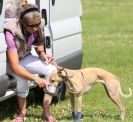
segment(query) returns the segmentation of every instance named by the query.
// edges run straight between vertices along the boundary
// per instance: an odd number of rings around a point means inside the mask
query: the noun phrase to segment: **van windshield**
[[[3,0],[0,0],[0,16],[2,12],[3,3]]]

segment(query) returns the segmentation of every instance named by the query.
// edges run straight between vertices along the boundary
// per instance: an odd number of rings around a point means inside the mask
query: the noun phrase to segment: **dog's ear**
[[[65,72],[63,67],[61,67],[58,71],[57,73],[60,77],[65,76],[66,76],[66,72]]]
[[[73,76],[70,72],[69,74],[65,68],[61,68],[58,72],[57,74],[59,75],[57,76],[64,77],[72,78]]]
[[[64,67],[58,67],[57,71],[60,73],[60,72],[64,70]]]
[[[58,65],[56,67],[58,72],[59,71],[64,67],[62,67]]]
[[[58,74],[63,73],[61,72],[65,69],[62,67],[58,67],[57,72]]]

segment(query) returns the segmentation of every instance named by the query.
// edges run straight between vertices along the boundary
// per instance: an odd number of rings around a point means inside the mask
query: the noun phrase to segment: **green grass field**
[[[133,88],[133,42],[133,0],[82,0],[83,12],[83,16],[81,17],[82,21],[83,33],[83,50],[84,54],[82,68],[87,67],[100,67],[105,69],[117,75],[121,81],[121,85],[124,93],[128,93],[128,89],[129,87]],[[81,122],[120,122],[119,117],[119,111],[116,105],[109,99],[103,86],[99,84],[97,84],[84,96],[83,101],[83,109],[84,117]],[[52,112],[59,122],[70,122],[70,111],[69,98],[67,94],[65,101],[61,102],[61,101],[56,104],[53,104],[51,112]],[[29,106],[27,116],[28,117],[26,122],[41,122],[41,115],[42,111],[41,106],[33,103]],[[11,99],[11,105],[7,105],[6,103],[2,104],[7,106],[0,110],[0,121],[5,122],[11,121],[12,117],[16,111],[16,107],[10,106],[15,104]],[[126,109],[126,118],[124,122],[133,122],[133,97],[127,99],[120,97]],[[13,108],[13,110],[10,109]]]

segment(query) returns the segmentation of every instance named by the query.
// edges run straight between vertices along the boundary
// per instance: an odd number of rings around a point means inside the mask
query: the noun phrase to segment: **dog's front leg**
[[[77,100],[78,99],[77,107],[78,105],[78,115],[77,113],[78,117],[78,122],[80,122],[81,118],[82,105],[82,96],[78,96]]]
[[[75,120],[76,119],[75,110],[75,101],[74,94],[70,93],[69,92],[70,96],[70,101],[72,114],[72,120]]]

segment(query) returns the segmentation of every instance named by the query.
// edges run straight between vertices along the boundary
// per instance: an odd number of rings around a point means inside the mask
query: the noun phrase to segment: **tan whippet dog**
[[[59,71],[52,74],[50,78],[51,85],[56,85],[60,82],[66,81],[65,82],[65,83],[70,94],[70,99],[72,114],[72,118],[74,121],[75,117],[75,106],[74,95],[76,96],[78,101],[77,100],[78,112],[78,121],[80,121],[81,117],[82,101],[82,97],[84,94],[86,92],[96,83],[100,82],[101,83],[105,86],[106,90],[108,93],[110,99],[114,101],[114,102],[118,107],[120,111],[120,118],[123,122],[125,118],[125,108],[122,104],[120,100],[120,95],[127,98],[131,96],[132,94],[132,92],[130,88],[129,89],[129,93],[130,94],[126,95],[122,92],[119,80],[116,76],[109,72],[103,69],[99,68],[87,68],[79,70],[72,70],[64,68],[60,68],[60,70]]]

